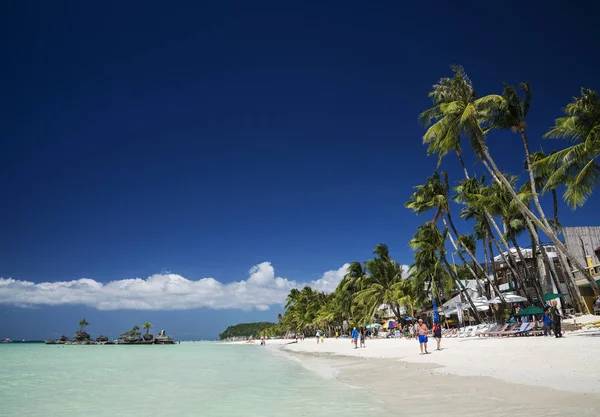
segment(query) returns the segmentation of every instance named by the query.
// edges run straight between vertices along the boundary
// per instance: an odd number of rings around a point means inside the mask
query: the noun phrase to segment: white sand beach
[[[589,332],[567,333],[566,338],[542,337],[486,338],[478,337],[442,339],[442,351],[436,351],[434,341],[430,338],[429,355],[420,355],[418,341],[402,339],[387,339],[367,340],[367,347],[355,349],[348,339],[326,339],[324,343],[317,344],[314,338],[290,344],[290,340],[269,340],[266,347],[284,352],[324,377],[334,377],[347,384],[371,391],[382,398],[390,408],[404,410],[400,415],[438,415],[477,416],[487,414],[519,416],[596,416],[600,405],[600,362],[597,357],[600,350],[600,334]]]
[[[296,344],[285,345],[284,349],[292,352],[319,353],[365,358],[395,359],[410,363],[437,365],[435,372],[465,376],[495,378],[506,382],[580,393],[600,394],[600,363],[598,356],[600,349],[600,334],[596,337],[583,334],[572,334],[560,339],[552,337],[504,337],[486,338],[480,337],[458,338],[442,338],[442,351],[435,351],[435,341],[430,337],[429,355],[420,355],[418,342],[414,340],[398,339],[366,340],[367,348],[354,349],[348,339],[327,339],[323,344],[317,344],[315,339],[307,339]]]

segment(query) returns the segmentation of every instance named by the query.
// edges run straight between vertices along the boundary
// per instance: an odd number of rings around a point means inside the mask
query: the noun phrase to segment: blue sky
[[[419,223],[425,222],[402,207],[415,186],[433,172],[437,160],[426,156],[417,115],[431,104],[426,94],[440,77],[450,75],[449,64],[463,64],[480,95],[502,92],[502,83],[530,82],[535,97],[527,124],[532,147],[549,151],[564,144],[539,139],[582,85],[599,90],[597,44],[600,30],[593,19],[599,11],[594,2],[481,2],[427,4],[423,2],[220,2],[167,5],[163,2],[103,2],[101,6],[78,2],[30,2],[2,4],[3,93],[0,99],[0,232],[0,277],[30,282],[67,282],[84,278],[116,286],[103,308],[88,283],[78,290],[84,305],[70,301],[70,291],[49,305],[28,298],[27,290],[6,290],[0,305],[0,337],[43,338],[72,333],[83,315],[92,323],[90,332],[114,334],[148,320],[181,338],[212,338],[230,323],[274,318],[281,308],[276,301],[287,287],[323,279],[332,286],[346,262],[367,259],[376,243],[386,242],[398,263],[411,264],[411,254],[407,244]],[[523,155],[519,137],[508,132],[489,135],[490,149],[503,170],[521,173]],[[188,309],[167,312],[168,294],[159,295],[176,281],[185,286],[208,277],[216,279],[200,283],[212,305],[197,309],[198,300],[190,300]],[[576,213],[561,205],[560,214],[563,225],[597,225],[598,192]],[[257,286],[234,305],[210,292],[253,286]],[[154,276],[157,287],[149,291],[147,281],[119,291],[116,281]],[[449,156],[442,166],[454,181],[462,175],[455,157]],[[140,295],[127,309],[117,308],[123,290]],[[480,175],[484,169],[467,154],[470,169]],[[261,285],[276,286],[279,292],[261,291]],[[252,282],[250,269],[260,264]]]

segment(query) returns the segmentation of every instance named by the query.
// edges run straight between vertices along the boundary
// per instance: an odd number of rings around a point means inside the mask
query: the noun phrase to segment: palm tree
[[[470,178],[462,157],[461,135],[467,134],[470,139],[474,139],[470,134],[472,121],[474,117],[486,104],[491,99],[495,99],[495,95],[481,98],[477,98],[471,82],[463,68],[459,66],[451,66],[454,76],[442,78],[429,94],[435,106],[422,112],[419,119],[428,129],[423,137],[423,143],[428,144],[428,155],[438,154],[438,167],[443,157],[452,151],[456,153],[464,171],[465,177]],[[471,140],[471,144],[474,149],[478,149],[478,142]]]
[[[85,320],[87,319],[83,319],[79,322],[79,326],[80,330],[82,330],[87,326],[90,324]]]
[[[399,300],[405,295],[402,292],[403,286],[402,267],[390,258],[387,245],[383,244],[378,244],[373,252],[376,256],[376,258],[369,260],[365,263],[365,269],[367,273],[360,278],[357,284],[360,289],[355,295],[354,302],[363,308],[363,320],[371,320],[376,310],[382,305],[387,305],[391,307],[397,320],[401,319]]]
[[[581,88],[581,97],[576,97],[573,102],[567,105],[564,109],[565,116],[557,119],[554,126],[543,136],[547,138],[566,139],[575,144],[535,162],[535,166],[549,174],[544,190],[551,190],[560,185],[566,185],[564,196],[565,201],[573,208],[582,206],[598,184],[600,184],[600,165],[597,160],[600,156],[600,100],[597,92],[586,88]]]
[[[477,98],[470,80],[462,68],[458,67],[451,67],[455,74],[453,78],[444,78],[437,84],[433,86],[434,90],[429,95],[434,103],[434,107],[422,113],[420,119],[427,125],[432,124],[423,138],[424,143],[429,143],[428,154],[437,153],[439,162],[447,152],[460,150],[460,136],[464,134],[469,136],[471,147],[495,181],[503,183],[511,194],[522,213],[551,239],[559,252],[565,255],[578,270],[582,272],[596,292],[600,292],[598,286],[587,269],[568,249],[560,240],[543,216],[541,221],[518,196],[508,180],[497,166],[486,145],[486,133],[494,127],[505,127],[498,122],[500,114],[508,108],[507,101],[502,95],[489,95],[481,98]],[[593,165],[592,171],[596,171],[597,164]],[[467,178],[468,173],[461,162]]]
[[[415,259],[415,263],[427,262],[431,265],[436,257],[439,257],[451,277],[456,284],[460,291],[468,301],[473,311],[474,316],[478,322],[482,322],[473,300],[462,282],[458,277],[455,269],[449,263],[446,255],[445,242],[448,232],[446,228],[443,234],[433,222],[428,222],[419,227],[413,238],[408,245],[419,254],[420,260]]]
[[[146,330],[146,334],[148,334],[152,325],[150,322],[145,322],[147,323],[144,323],[142,327]]]
[[[431,223],[435,224],[436,219],[441,218],[445,227],[449,226],[457,238],[457,243],[449,232],[448,237],[454,249],[462,261],[467,267],[476,281],[482,295],[484,292],[476,272],[470,267],[458,246],[459,244],[472,260],[475,266],[488,281],[500,298],[504,301],[503,295],[495,285],[489,278],[487,273],[476,258],[473,250],[466,245],[467,239],[459,233],[452,219],[449,203],[449,189],[447,173],[443,172],[442,174],[444,178],[443,182],[437,170],[431,177],[429,177],[426,184],[415,186],[416,191],[412,195],[410,199],[405,203],[405,207],[410,208],[418,214],[423,213],[431,209],[435,209],[436,213]]]
[[[484,188],[484,197],[478,202],[493,216],[500,216],[504,230],[504,234],[497,230],[501,240],[508,251],[508,258],[512,264],[512,268],[524,291],[525,295],[532,304],[533,301],[526,290],[525,282],[529,282],[535,289],[539,300],[542,300],[542,294],[537,280],[533,279],[526,262],[525,258],[516,238],[527,227],[519,209],[514,200],[504,185],[500,183],[494,182],[491,185]],[[512,254],[508,242],[509,240],[515,249],[525,275],[525,277],[521,276],[517,261]],[[530,192],[524,192],[519,194],[519,198],[525,201],[530,198]],[[511,176],[507,176],[511,184],[516,184],[516,177]]]

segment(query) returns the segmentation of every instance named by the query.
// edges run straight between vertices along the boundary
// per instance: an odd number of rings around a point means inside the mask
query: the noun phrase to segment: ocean
[[[300,360],[278,351],[276,347],[267,347],[204,342],[186,342],[178,345],[166,346],[64,346],[37,344],[0,344],[0,416],[142,416],[259,416],[364,417],[381,415],[385,406],[377,396],[369,391],[342,384],[332,376],[336,370],[326,368],[318,361]]]

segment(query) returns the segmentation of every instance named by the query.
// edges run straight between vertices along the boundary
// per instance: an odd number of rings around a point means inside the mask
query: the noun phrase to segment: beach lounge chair
[[[530,328],[530,324],[531,323],[527,322],[514,327],[510,330],[506,330],[501,336],[514,336],[519,334],[529,329]]]
[[[471,330],[472,329],[471,326],[466,326],[468,327],[465,327],[463,332],[459,335],[457,336],[460,338],[464,338]]]
[[[477,328],[472,336],[479,336],[480,334],[485,332],[491,329],[492,325],[485,324],[477,327]]]
[[[503,334],[505,331],[510,330],[515,327],[515,325],[503,324],[498,330],[491,332],[487,332],[486,335],[491,337],[495,337]]]
[[[479,334],[479,336],[484,336],[482,337],[490,336],[490,334],[498,331],[502,330],[504,325],[502,324],[496,324],[486,331]]]
[[[471,337],[476,335],[480,327],[481,326],[472,326],[472,329],[466,333],[465,337]]]
[[[538,336],[543,335],[544,331],[540,328],[535,328],[537,327],[537,323],[536,322],[532,322],[530,328],[525,331],[517,335],[520,336]]]
[[[477,335],[478,336],[480,337],[483,336],[485,337],[488,333],[496,331],[500,329],[501,325],[497,324],[495,325],[491,325],[486,329],[478,332]]]
[[[459,328],[458,330],[457,328],[455,333],[447,337],[450,337],[455,338],[462,334],[465,330],[465,328]]]

